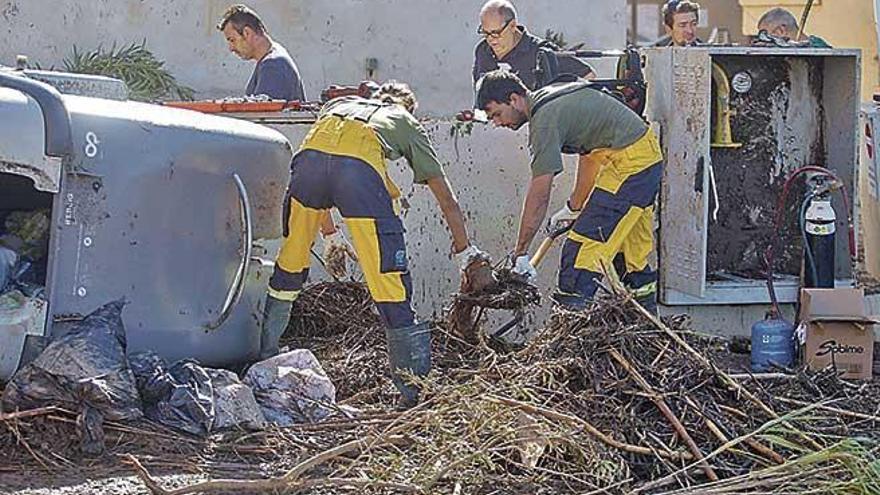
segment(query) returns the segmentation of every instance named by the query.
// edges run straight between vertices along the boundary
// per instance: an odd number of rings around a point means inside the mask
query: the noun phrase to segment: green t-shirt
[[[810,35],[808,37],[808,42],[809,42],[808,46],[812,48],[831,48],[833,47],[822,38],[818,36]]]
[[[632,144],[644,135],[648,127],[641,117],[620,101],[600,90],[587,87],[589,83],[579,82],[553,84],[528,94],[530,116],[529,123],[529,143],[532,173],[534,177],[551,173],[555,175],[563,170],[562,154],[585,154],[597,149],[619,149]]]
[[[376,132],[387,160],[393,161],[402,157],[406,159],[414,174],[414,183],[424,184],[430,179],[444,176],[443,168],[438,159],[435,151],[422,125],[402,106],[394,104],[387,104],[354,96],[331,100],[322,108],[321,115],[331,114],[363,121]]]

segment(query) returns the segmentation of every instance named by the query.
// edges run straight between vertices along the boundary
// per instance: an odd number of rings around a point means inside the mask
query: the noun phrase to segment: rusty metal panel
[[[709,170],[709,120],[711,80],[710,59],[705,50],[677,49],[647,50],[646,74],[649,84],[649,120],[659,123],[666,162],[661,190],[660,213],[659,264],[661,301],[666,302],[665,292],[672,290],[700,298],[704,295],[706,275],[706,230],[708,206]]]

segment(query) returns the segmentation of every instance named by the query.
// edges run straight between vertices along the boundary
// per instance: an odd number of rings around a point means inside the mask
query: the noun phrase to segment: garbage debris
[[[267,423],[262,411],[256,400],[252,389],[240,381],[237,375],[227,370],[215,369],[205,369],[211,379],[214,395],[214,404],[215,416],[211,431],[215,432],[234,429],[255,430],[261,430],[267,427]]]
[[[126,339],[121,315],[125,302],[121,300],[106,304],[83,319],[66,335],[50,343],[34,361],[26,365],[15,374],[3,393],[2,406],[4,411],[26,410],[49,406],[58,406],[74,411],[81,411],[80,432],[88,453],[100,452],[102,447],[96,444],[102,437],[97,431],[102,419],[118,421],[139,419],[143,416],[134,376],[129,368],[125,355]]]
[[[316,422],[326,418],[333,412],[335,405],[336,389],[311,351],[304,349],[297,349],[254,364],[246,373],[244,383],[252,388],[257,401],[268,421],[280,426],[290,426],[297,423]]]
[[[21,255],[36,261],[44,260],[47,255],[50,224],[50,212],[47,208],[29,211],[14,211],[7,215],[4,223],[5,227],[4,233],[0,238],[0,244],[16,251]]]
[[[143,352],[132,355],[130,359],[132,370],[136,378],[139,391],[144,403],[144,413],[147,418],[170,427],[199,436],[209,435],[215,418],[213,382],[205,369],[192,360],[181,360],[168,367],[162,358],[151,352]]]
[[[497,282],[479,291],[470,291],[464,279],[459,293],[454,295],[452,303],[446,309],[446,320],[449,328],[459,336],[470,342],[475,342],[480,339],[481,321],[484,309],[508,310],[514,312],[520,312],[531,306],[540,304],[541,299],[539,289],[534,285],[525,281],[522,277],[514,274],[507,268],[496,272],[495,277]]]
[[[250,388],[242,383],[235,374],[227,370],[205,368],[192,360],[178,361],[169,367],[163,359],[152,351],[142,351],[129,356],[130,365],[136,378],[138,389],[144,402],[144,412],[146,417],[166,426],[200,436],[229,429],[242,429],[253,430],[265,428],[266,422]]]
[[[199,441],[152,429],[152,425],[105,425],[106,442],[114,456],[100,468],[120,474],[132,472],[116,456],[134,455],[150,471],[174,465],[185,471],[216,467],[211,478],[232,477],[242,490],[250,478],[266,485],[267,465],[278,467],[271,473],[285,472],[292,465],[309,465],[295,480],[314,487],[350,472],[364,493],[498,493],[499,487],[522,487],[522,493],[626,493],[652,485],[643,493],[673,493],[686,486],[690,493],[842,493],[853,485],[877,487],[876,458],[868,449],[878,441],[880,382],[854,383],[840,380],[831,370],[819,373],[808,371],[776,378],[728,375],[727,370],[748,369],[748,355],[738,356],[740,363],[728,363],[727,340],[694,334],[683,317],[664,318],[663,328],[643,315],[630,300],[622,297],[597,302],[587,313],[559,313],[522,352],[499,354],[469,345],[441,330],[435,335],[435,371],[423,383],[425,405],[404,413],[390,412],[390,402],[376,402],[375,394],[352,395],[349,403],[362,409],[359,416],[254,433],[236,432]],[[74,426],[45,413],[39,417],[16,419],[17,433],[34,448],[34,455],[18,447],[18,437],[0,421],[0,449],[11,452],[7,465],[31,469],[63,459],[77,459],[64,434]],[[374,352],[373,335],[352,329],[345,334],[315,338],[327,342],[317,353],[344,346],[333,379],[342,390],[362,381],[363,357]],[[657,404],[662,400],[705,458],[701,464]],[[711,492],[702,486],[709,479],[704,466],[716,473],[728,491]],[[358,346],[356,334],[371,345]]]
[[[4,292],[12,280],[15,268],[18,262],[18,254],[11,249],[0,246],[0,293]]]

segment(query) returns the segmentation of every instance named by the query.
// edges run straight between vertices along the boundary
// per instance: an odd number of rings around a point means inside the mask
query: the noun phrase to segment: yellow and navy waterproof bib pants
[[[662,153],[655,133],[649,128],[643,137],[625,148],[593,150],[591,158],[601,163],[595,186],[583,210],[576,220],[563,245],[558,283],[558,292],[553,296],[560,303],[578,306],[592,300],[598,287],[598,280],[606,270],[610,268],[616,254],[623,253],[627,272],[622,281],[635,291],[637,298],[656,293],[656,272],[649,268],[649,258],[654,247],[653,231],[654,203],[659,189],[662,171]]]
[[[414,325],[415,317],[411,304],[412,285],[404,242],[404,229],[395,207],[395,199],[401,194],[388,176],[382,148],[375,131],[363,122],[334,115],[326,115],[313,126],[291,164],[291,176],[284,209],[284,238],[269,285],[269,294],[277,299],[293,301],[301,290],[308,276],[310,262],[310,252],[324,213],[335,206],[346,223],[372,298],[388,328],[399,328]]]

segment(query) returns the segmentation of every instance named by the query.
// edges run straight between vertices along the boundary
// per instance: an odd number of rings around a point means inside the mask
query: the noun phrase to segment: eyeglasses
[[[481,24],[477,29],[477,34],[485,38],[500,38],[503,33],[509,25],[513,20],[513,17],[505,22],[503,26],[499,29],[491,31],[484,31]]]

